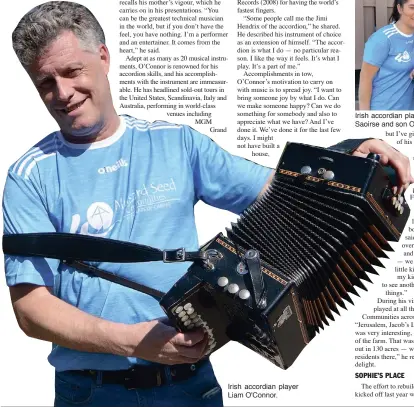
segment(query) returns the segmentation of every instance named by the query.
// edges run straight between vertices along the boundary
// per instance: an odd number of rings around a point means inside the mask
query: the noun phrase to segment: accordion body
[[[241,214],[239,220],[226,230],[226,236],[221,233],[202,247],[209,259],[203,264],[193,264],[186,273],[161,299],[160,305],[181,332],[203,326],[209,336],[208,354],[215,351],[231,340],[235,340],[256,352],[284,370],[291,366],[302,350],[339,312],[339,308],[346,308],[346,302],[353,304],[350,294],[359,295],[357,288],[365,290],[364,281],[370,282],[369,274],[378,274],[374,266],[382,267],[380,257],[387,257],[385,252],[393,250],[388,241],[398,241],[409,216],[410,210],[403,196],[394,194],[388,171],[380,165],[378,156],[371,154],[367,158],[355,157],[321,148],[295,143],[287,143],[268,191]]]

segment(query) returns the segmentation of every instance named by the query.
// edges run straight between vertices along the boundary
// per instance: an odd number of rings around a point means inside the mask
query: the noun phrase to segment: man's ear
[[[101,63],[104,69],[106,75],[108,75],[110,66],[110,54],[108,49],[105,44],[100,44],[99,48],[99,52]]]

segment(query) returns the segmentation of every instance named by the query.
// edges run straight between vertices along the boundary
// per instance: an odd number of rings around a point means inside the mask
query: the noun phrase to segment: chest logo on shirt
[[[106,202],[100,201],[92,202],[86,211],[86,219],[82,220],[80,213],[75,213],[71,219],[70,233],[101,237],[107,236],[114,226],[125,219],[132,221],[136,219],[136,214],[146,212],[158,211],[163,209],[168,210],[175,203],[180,201],[179,194],[174,178],[170,177],[169,179],[157,180],[142,184],[132,192],[122,198],[118,198],[114,199],[112,206]]]
[[[179,198],[177,194],[177,187],[174,178],[171,178],[163,180],[152,181],[143,184],[125,198],[116,199],[114,207],[116,213],[119,211],[124,212],[126,216],[134,217],[136,213],[153,211],[158,209],[169,208],[175,202],[179,201]]]
[[[102,167],[97,170],[99,174],[103,175],[104,174],[110,173],[118,171],[121,167],[126,167],[128,166],[128,162],[125,159],[121,158],[122,159],[117,160],[115,164],[107,166]]]
[[[406,63],[411,61],[411,57],[409,53],[406,51],[402,52],[404,53],[399,53],[395,58],[396,61],[400,63],[402,63],[400,62]]]
[[[104,237],[111,231],[114,226],[113,222],[114,214],[112,209],[107,203],[103,202],[93,202],[89,207],[86,214],[87,222],[83,223],[80,229],[80,234],[98,237]],[[70,233],[77,233],[80,223],[81,219],[79,214],[72,215],[72,221],[70,231]]]

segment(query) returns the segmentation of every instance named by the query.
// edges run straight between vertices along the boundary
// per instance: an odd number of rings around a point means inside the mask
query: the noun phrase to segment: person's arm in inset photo
[[[389,55],[389,47],[390,47],[388,39],[382,32],[375,32],[368,40],[365,45],[362,66],[360,75],[359,92],[359,110],[371,110],[371,103],[373,91],[373,85],[374,79],[383,64]]]
[[[359,110],[370,110],[372,91],[372,86],[373,80],[380,67],[364,62],[363,61],[360,75],[359,92]]]

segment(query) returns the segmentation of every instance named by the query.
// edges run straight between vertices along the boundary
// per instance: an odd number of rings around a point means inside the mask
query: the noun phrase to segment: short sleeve
[[[55,232],[56,230],[49,218],[42,197],[41,191],[35,181],[30,179],[26,179],[16,173],[9,171],[5,186],[3,198],[3,208],[4,234],[30,233],[41,232]],[[53,286],[55,272],[59,264],[58,260],[47,259],[34,257],[13,256],[5,255],[5,265],[6,281],[9,286],[25,283],[47,286]]]
[[[390,50],[390,44],[388,38],[381,32],[376,32],[369,38],[365,45],[363,61],[374,66],[381,67],[387,58],[389,54]]]
[[[188,152],[193,173],[196,201],[201,200],[207,204],[239,214],[251,204],[257,197],[271,174],[271,169],[257,164],[248,160],[231,154],[220,147],[212,140],[208,137],[196,131],[190,127],[184,125],[184,131],[185,141]]]

